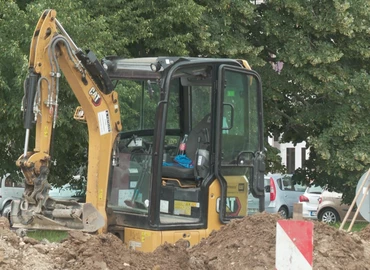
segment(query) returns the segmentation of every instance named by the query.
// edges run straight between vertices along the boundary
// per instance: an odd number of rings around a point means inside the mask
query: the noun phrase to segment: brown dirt
[[[368,225],[363,229],[359,232],[358,233],[359,237],[365,240],[370,241],[370,224]]]
[[[186,243],[179,241],[175,244],[164,244],[151,253],[144,253],[130,250],[124,246],[120,240],[111,234],[97,235],[86,234],[81,232],[70,232],[68,239],[60,243],[49,243],[45,241],[40,242],[27,237],[20,237],[10,230],[5,221],[0,220],[0,269],[11,270],[35,269],[42,270],[57,269],[70,270],[85,269],[108,270],[130,269],[167,270],[187,269],[192,270],[241,269],[251,269],[255,270],[270,269],[275,269],[275,250],[276,224],[280,216],[261,213],[232,222],[191,248],[186,248]],[[361,270],[370,269],[370,225],[359,233],[347,233],[318,222],[314,222],[314,269],[322,270],[329,269]]]

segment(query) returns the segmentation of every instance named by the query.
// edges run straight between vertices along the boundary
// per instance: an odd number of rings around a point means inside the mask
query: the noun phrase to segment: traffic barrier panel
[[[276,257],[275,264],[276,270],[312,270],[313,262],[313,223],[309,221],[293,220],[278,220],[276,228]]]

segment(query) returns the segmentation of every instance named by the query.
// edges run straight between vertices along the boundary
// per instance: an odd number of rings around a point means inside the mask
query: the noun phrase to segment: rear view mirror
[[[254,165],[253,164],[253,169],[254,175],[252,179],[252,183],[251,188],[252,186],[252,193],[254,197],[258,197],[259,198],[264,196],[265,190],[264,177],[265,167],[265,163],[264,159],[265,157],[263,153],[258,153],[257,152],[256,157],[253,161]]]

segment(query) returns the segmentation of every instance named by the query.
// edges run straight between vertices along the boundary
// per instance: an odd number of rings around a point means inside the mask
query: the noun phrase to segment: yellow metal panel
[[[227,214],[231,216],[243,216],[247,215],[248,191],[249,186],[247,178],[243,175],[238,176],[225,176],[227,183],[227,202],[226,200],[227,208]],[[236,207],[240,207],[237,210]]]
[[[160,245],[161,245],[162,241],[161,242],[162,235],[161,237],[162,232],[158,231],[153,231],[141,229],[129,228],[125,228],[124,231],[124,242],[129,248],[140,251],[146,252],[150,252]]]
[[[173,231],[163,231],[162,240],[162,244],[166,243],[164,242],[170,243],[174,243],[181,239],[189,242],[189,246],[193,246],[199,243],[201,239],[206,237],[206,232],[203,228],[202,230],[193,230]]]
[[[216,180],[210,185],[208,197],[208,216],[207,214],[208,225],[206,234],[207,236],[214,230],[219,230],[222,225],[220,221],[218,210],[218,200],[221,196],[221,188],[220,183]]]
[[[138,251],[147,252],[151,252],[155,250],[159,246],[167,242],[173,244],[182,239],[189,242],[189,246],[195,245],[199,243],[201,239],[206,237],[207,230],[186,230],[164,231],[154,231],[141,229],[129,228],[125,228],[124,237],[124,241],[126,245],[130,248]]]

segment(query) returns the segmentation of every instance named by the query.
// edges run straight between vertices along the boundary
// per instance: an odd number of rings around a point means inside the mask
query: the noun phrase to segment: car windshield
[[[287,191],[294,191],[303,192],[306,190],[306,186],[301,185],[293,182],[292,179],[292,175],[283,175],[281,178],[277,179],[277,182],[280,189]]]

